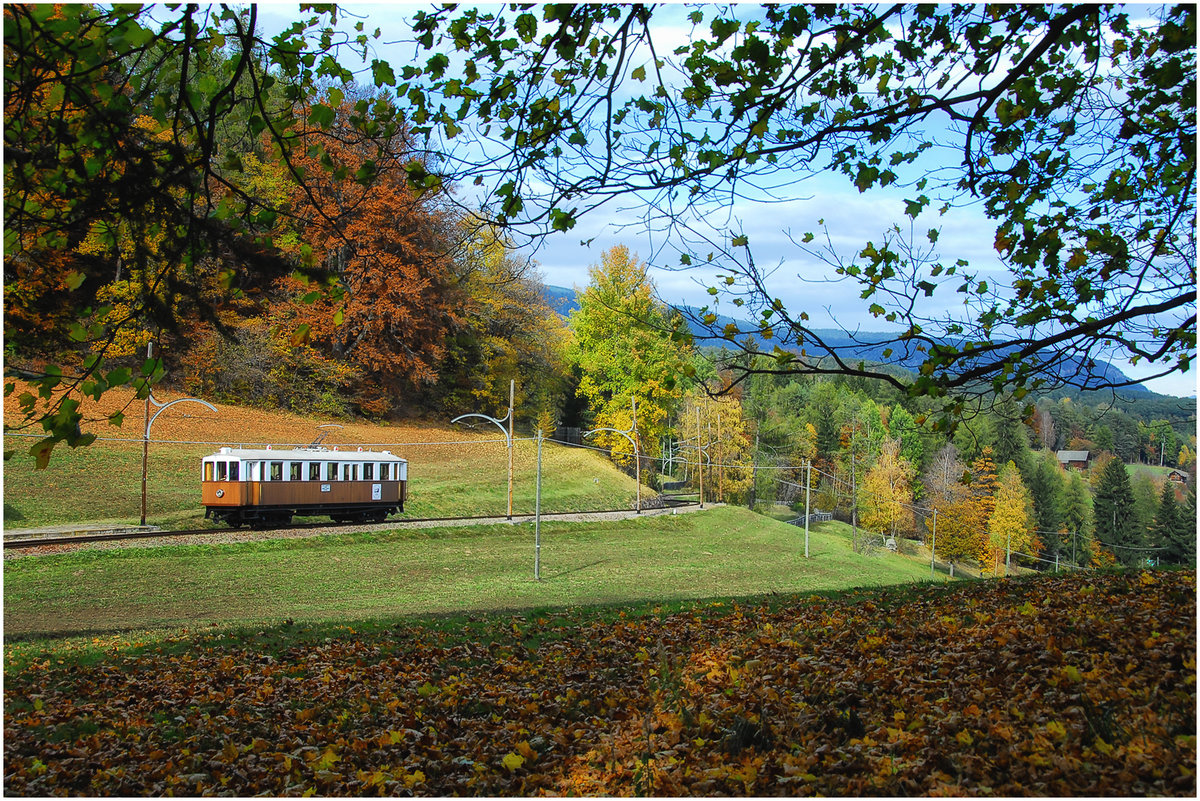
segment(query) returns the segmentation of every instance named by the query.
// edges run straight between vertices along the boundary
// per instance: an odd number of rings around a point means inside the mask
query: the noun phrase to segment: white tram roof
[[[249,449],[222,447],[219,451],[204,458],[205,460],[216,459],[236,459],[242,461],[311,461],[376,462],[406,462],[408,461],[387,451],[358,450],[356,446],[338,446],[343,449],[335,450],[331,448]]]

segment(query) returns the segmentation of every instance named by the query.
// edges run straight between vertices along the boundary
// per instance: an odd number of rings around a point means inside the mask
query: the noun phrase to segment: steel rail
[[[533,513],[526,515],[515,515],[511,520],[504,515],[483,515],[431,518],[398,518],[380,523],[312,523],[270,528],[228,528],[194,529],[171,531],[139,531],[81,535],[4,538],[3,549],[23,549],[53,545],[83,544],[97,542],[178,537],[184,538],[200,535],[243,533],[287,532],[331,528],[354,528],[401,523],[450,523],[468,521],[493,520],[506,523],[531,522],[534,517]],[[554,512],[543,512],[541,516],[548,517],[587,514],[609,514],[634,511],[629,509],[594,510]],[[664,500],[664,508],[678,508],[698,505],[694,502],[672,499]]]

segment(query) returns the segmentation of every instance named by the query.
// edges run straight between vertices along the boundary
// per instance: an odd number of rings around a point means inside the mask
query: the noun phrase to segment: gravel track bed
[[[11,549],[4,552],[4,560],[26,557],[59,554],[81,549],[148,548],[170,546],[228,544],[273,539],[297,539],[363,532],[505,524],[517,525],[534,523],[534,515],[515,515],[511,521],[504,516],[466,520],[454,520],[433,522],[396,520],[375,524],[342,525],[332,524],[328,527],[297,530],[288,529],[270,530],[207,530],[184,536],[149,537],[126,540],[112,540],[89,543],[72,543],[23,549]],[[676,508],[643,510],[639,515],[634,511],[588,512],[567,514],[543,515],[543,522],[589,522],[616,521],[634,518],[686,513],[700,510],[696,505]],[[713,508],[724,504],[708,503],[705,508]]]

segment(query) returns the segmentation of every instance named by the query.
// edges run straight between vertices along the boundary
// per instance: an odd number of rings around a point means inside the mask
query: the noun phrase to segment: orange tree
[[[517,419],[537,423],[548,435],[555,427],[555,416],[567,391],[566,351],[570,336],[563,319],[549,307],[533,262],[515,255],[510,241],[500,230],[489,226],[478,227],[464,220],[460,224],[456,260],[461,279],[464,324],[447,340],[447,353],[439,367],[440,381],[433,391],[442,410],[455,414],[479,410],[502,418],[508,409],[510,381],[515,381],[515,406]]]
[[[451,251],[456,230],[440,190],[414,191],[408,184],[409,142],[402,132],[389,139],[382,153],[353,134],[354,107],[346,103],[338,110],[338,120],[329,131],[309,126],[303,138],[322,143],[322,156],[296,156],[295,165],[307,178],[292,191],[292,205],[301,229],[299,256],[328,271],[342,291],[324,292],[300,272],[281,279],[280,286],[292,294],[293,337],[296,342],[311,340],[336,357],[357,366],[367,378],[356,400],[361,411],[378,414],[388,411],[398,397],[436,382],[448,335],[462,323],[459,281]],[[362,183],[346,179],[355,174],[370,174],[370,181]]]

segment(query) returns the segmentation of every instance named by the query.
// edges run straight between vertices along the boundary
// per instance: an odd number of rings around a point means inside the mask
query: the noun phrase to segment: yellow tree
[[[898,440],[887,440],[882,444],[880,456],[864,476],[858,490],[860,508],[862,512],[862,525],[867,528],[895,536],[898,529],[907,531],[914,527],[911,505],[912,501],[912,481],[916,474],[915,468],[905,459],[899,455],[900,446]]]
[[[732,395],[709,396],[704,387],[695,387],[686,394],[680,416],[680,433],[682,438],[700,443],[707,453],[707,458],[703,457],[705,476],[705,497],[720,501],[741,502],[747,498],[753,481],[753,442],[746,425],[740,399]],[[696,458],[693,450],[688,458]]]
[[[994,492],[996,478],[989,448],[964,472],[951,444],[935,456],[930,470],[926,475],[926,485],[930,504],[938,510],[936,550],[938,555],[952,562],[969,558],[983,561],[987,545],[987,525],[995,505]]]
[[[1022,480],[1014,461],[1010,460],[1001,468],[996,485],[994,509],[989,519],[986,560],[994,574],[999,572],[1001,564],[1005,564],[1005,572],[1007,575],[1007,555],[1012,552],[1035,554],[1040,551],[1033,523],[1032,506],[1030,495]]]
[[[643,454],[657,455],[660,437],[667,432],[670,418],[677,409],[684,390],[683,381],[690,366],[691,346],[678,335],[667,308],[655,298],[653,284],[647,275],[647,266],[621,244],[603,252],[600,264],[589,267],[590,284],[579,294],[579,308],[571,315],[570,326],[575,336],[568,352],[573,363],[578,366],[582,375],[577,391],[590,402],[595,426],[623,430],[630,428],[632,400],[637,399],[637,426]],[[629,452],[629,445],[625,438],[605,433],[597,440],[615,453]]]
[[[555,417],[566,389],[567,353],[570,333],[561,317],[547,304],[541,283],[532,263],[513,255],[510,242],[495,228],[485,227],[472,231],[465,229],[458,259],[464,274],[461,285],[465,292],[463,330],[448,342],[449,353],[441,368],[441,391],[446,392],[445,405],[457,412],[480,409],[503,416],[508,405],[510,381],[515,381],[515,403],[517,418],[536,422],[548,434],[553,430]]]

